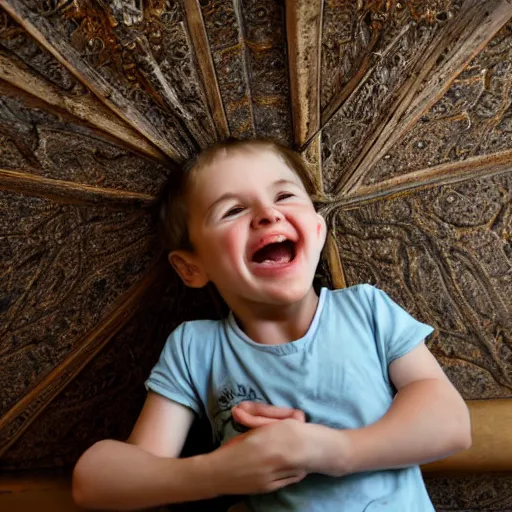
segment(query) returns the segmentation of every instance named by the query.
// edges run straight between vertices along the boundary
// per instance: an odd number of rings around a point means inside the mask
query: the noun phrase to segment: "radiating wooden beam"
[[[462,161],[443,164],[433,167],[416,171],[374,184],[362,186],[351,194],[334,201],[325,208],[329,211],[341,207],[348,209],[365,203],[389,198],[399,195],[416,193],[418,191],[443,185],[460,183],[470,180],[495,176],[512,172],[512,149],[502,152],[486,155],[472,157]]]
[[[328,201],[324,192],[322,176],[321,134],[319,132],[302,152],[301,155],[307,163],[312,175],[315,186],[315,196],[320,204]],[[345,274],[336,241],[335,234],[335,225],[328,226],[329,230],[324,251],[324,255],[332,282],[335,288],[345,288],[347,285],[345,278]],[[336,218],[332,217],[333,221]]]
[[[420,117],[433,104],[447,91],[456,77],[464,70],[467,65],[488,43],[512,16],[512,3],[508,0],[487,0],[484,10],[479,1],[474,0],[470,6],[445,26],[424,53],[424,57],[417,62],[409,78],[402,87],[395,103],[389,111],[389,115],[362,148],[360,154],[354,161],[336,187],[336,195],[342,196],[355,191],[361,184],[375,162],[385,155],[389,150]],[[454,45],[459,49],[452,53],[445,64],[438,71],[432,72],[440,56],[447,51],[452,49]]]
[[[137,132],[123,121],[108,108],[95,98],[89,95],[85,95],[78,97],[65,95],[59,88],[35,73],[22,62],[13,55],[7,56],[0,52],[0,78],[16,87],[54,107],[64,110],[73,116],[92,125],[106,133],[111,137],[117,138],[136,151],[163,162],[167,160],[166,156]]]
[[[85,118],[81,119],[58,106],[48,103],[36,96],[31,94],[0,78],[0,96],[13,98],[17,103],[21,103],[24,108],[33,109],[39,109],[46,112],[55,117],[57,124],[60,124],[66,132],[75,133],[80,133],[87,137],[92,137],[108,143],[118,148],[148,159],[170,168],[176,164],[145,139],[141,137],[136,131],[132,131],[142,142],[141,148],[131,144],[125,140],[116,136],[116,132],[113,133],[98,129],[95,125]],[[98,101],[98,105],[105,109],[105,113],[111,118],[117,118],[119,122],[124,123],[114,113],[106,108]],[[39,165],[38,160],[34,160],[35,167]],[[109,128],[108,121],[103,128]],[[131,129],[126,123],[124,128]]]
[[[294,141],[296,146],[300,148],[318,131],[320,123],[320,78],[321,56],[321,43],[323,0],[286,0],[286,24],[291,97],[291,108],[293,121]]]
[[[185,157],[174,146],[171,142],[166,139],[144,115],[113,86],[106,81],[95,69],[84,61],[79,53],[60,36],[44,17],[34,15],[20,0],[0,0],[0,6],[42,46],[49,52],[79,80],[115,113],[162,151],[166,155],[176,161],[181,161]]]
[[[440,461],[421,466],[424,472],[456,473],[465,472],[471,473],[486,472],[507,472],[512,471],[512,399],[497,399],[493,400],[473,400],[467,402],[471,418],[473,443],[471,448]]]
[[[210,49],[199,2],[199,0],[186,0],[183,4],[187,21],[190,37],[196,56],[209,108],[213,118],[218,137],[222,139],[229,137],[229,129],[220,90]]]
[[[319,133],[307,146],[300,151],[301,156],[306,163],[310,172],[315,188],[315,195],[319,198],[323,198],[325,194],[324,193],[322,167],[321,142]]]
[[[255,137],[256,131],[249,70],[247,64],[247,43],[244,37],[243,18],[239,1],[222,0],[214,6],[204,2],[200,2],[202,18],[217,79],[219,86],[230,133],[233,137],[242,138]],[[229,24],[229,30],[224,30],[222,22]],[[219,17],[219,11],[223,13]]]
[[[167,261],[161,260],[142,280],[130,288],[112,307],[109,314],[97,325],[80,340],[76,344],[76,348],[50,373],[34,388],[5,414],[0,419],[0,456],[21,437],[28,427],[51,402],[107,344],[133,316],[143,308],[147,297],[166,281],[162,277],[168,267]]]
[[[347,286],[345,275],[336,240],[335,233],[331,232],[328,235],[326,243],[326,250],[328,266],[331,276],[332,282],[337,290],[338,289],[346,288]]]
[[[146,194],[98,187],[61,180],[51,179],[21,171],[16,171],[4,169],[0,169],[0,189],[32,196],[44,197],[64,204],[99,205],[114,205],[118,207],[132,207],[150,204],[154,200],[153,196]]]

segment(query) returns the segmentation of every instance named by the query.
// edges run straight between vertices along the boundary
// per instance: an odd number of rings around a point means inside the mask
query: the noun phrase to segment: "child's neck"
[[[287,343],[301,338],[305,335],[311,324],[316,312],[319,299],[312,286],[305,297],[296,303],[279,307],[259,304],[241,305],[232,309],[239,325],[245,333],[249,337],[255,342],[267,345],[275,345]]]

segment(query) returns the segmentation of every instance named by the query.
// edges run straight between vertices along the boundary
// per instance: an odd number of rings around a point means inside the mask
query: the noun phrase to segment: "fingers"
[[[237,405],[236,408],[240,408],[250,414],[257,416],[264,416],[268,418],[283,419],[290,418],[295,409],[291,408],[284,407],[280,407],[268,404],[258,402],[244,401]]]
[[[292,418],[303,423],[307,422],[306,421],[306,416],[304,412],[304,411],[298,409],[294,409],[292,414]]]
[[[240,424],[252,429],[268,425],[281,420],[269,417],[254,415],[250,413],[239,407],[232,408],[232,414],[235,421]]]
[[[238,409],[244,411],[253,416],[263,417],[269,419],[274,419],[279,420],[292,418],[305,423],[305,416],[304,412],[298,409],[284,407],[280,407],[262,403],[246,401],[241,403],[232,410],[234,411]]]

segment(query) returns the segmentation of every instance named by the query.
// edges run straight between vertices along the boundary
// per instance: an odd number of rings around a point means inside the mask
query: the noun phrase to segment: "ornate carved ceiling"
[[[166,273],[155,252],[151,206],[158,189],[175,164],[222,137],[270,136],[301,150],[311,165],[332,233],[321,274],[338,287],[368,280],[383,288],[418,317],[437,327],[429,345],[466,398],[512,398],[512,246],[512,3],[508,0],[179,0],[0,0],[0,435],[3,468],[20,469],[67,465],[97,437],[126,434],[143,399],[142,381],[155,360],[168,330],[187,316],[212,313],[207,295],[192,298]]]

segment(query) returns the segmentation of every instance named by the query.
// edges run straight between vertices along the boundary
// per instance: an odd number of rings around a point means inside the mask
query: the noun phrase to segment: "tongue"
[[[260,263],[289,263],[293,257],[293,246],[291,242],[286,242],[269,244],[256,252],[253,257],[253,261]]]

